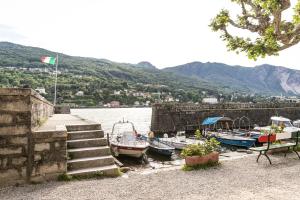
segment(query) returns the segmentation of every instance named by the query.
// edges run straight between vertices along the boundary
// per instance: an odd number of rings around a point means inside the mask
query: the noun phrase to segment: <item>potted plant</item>
[[[219,142],[214,138],[210,138],[212,139],[208,140],[203,144],[192,144],[183,149],[181,155],[185,158],[185,162],[187,166],[192,166],[205,165],[213,163],[218,163],[219,159],[219,153],[216,151],[219,147]]]

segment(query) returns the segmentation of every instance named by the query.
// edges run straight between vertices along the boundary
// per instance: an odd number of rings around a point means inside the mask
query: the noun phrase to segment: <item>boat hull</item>
[[[114,155],[116,156],[120,155],[124,155],[132,157],[139,158],[143,156],[146,152],[148,150],[148,146],[142,147],[127,146],[123,146],[115,144],[111,144],[111,149]]]
[[[154,146],[150,145],[149,149],[150,151],[161,155],[168,156],[172,156],[174,152],[175,149],[164,149],[158,148]]]
[[[251,147],[255,144],[256,140],[255,139],[251,140],[247,139],[248,140],[236,139],[236,140],[219,137],[216,137],[217,140],[221,143],[227,145],[235,146],[240,147],[250,148]]]
[[[162,140],[164,141],[160,141],[168,145],[173,147],[178,150],[180,150],[184,149],[187,145],[187,144],[170,141],[168,141]]]

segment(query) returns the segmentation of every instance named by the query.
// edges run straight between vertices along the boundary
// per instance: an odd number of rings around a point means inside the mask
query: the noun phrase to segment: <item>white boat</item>
[[[159,141],[163,142],[169,145],[174,147],[175,149],[180,150],[184,149],[187,145],[194,144],[201,144],[204,142],[199,140],[194,139],[186,138],[185,133],[180,131],[179,133],[178,131],[175,137],[168,138],[166,134],[165,133],[164,138],[159,138]]]
[[[300,130],[300,128],[294,126],[291,121],[290,119],[279,116],[275,116],[271,117],[271,126],[267,126],[263,127],[254,127],[254,130],[263,131],[270,131],[271,129],[272,124],[273,125],[281,127],[283,127],[283,132],[286,132],[291,133],[296,132]]]
[[[133,124],[133,123],[127,121],[125,122],[120,122],[122,121],[118,122],[113,125],[112,132],[110,136],[110,144],[111,150],[114,156],[124,155],[133,157],[140,158],[145,155],[146,152],[149,146],[149,143],[139,138],[136,130]]]
[[[300,128],[300,120],[295,120],[294,122],[293,120],[293,125],[298,128]]]

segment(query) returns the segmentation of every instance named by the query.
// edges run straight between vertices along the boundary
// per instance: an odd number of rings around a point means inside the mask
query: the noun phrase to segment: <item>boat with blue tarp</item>
[[[256,139],[249,137],[251,136],[240,135],[236,135],[233,131],[233,121],[231,118],[227,117],[207,117],[202,123],[203,128],[204,126],[204,134],[209,137],[215,137],[221,144],[234,146],[236,147],[240,147],[249,148],[255,145]]]

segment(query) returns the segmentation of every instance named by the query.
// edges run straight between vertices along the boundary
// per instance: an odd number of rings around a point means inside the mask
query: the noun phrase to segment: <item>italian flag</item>
[[[41,62],[49,64],[54,65],[56,61],[56,58],[54,57],[50,57],[44,56],[42,57],[41,58]]]

